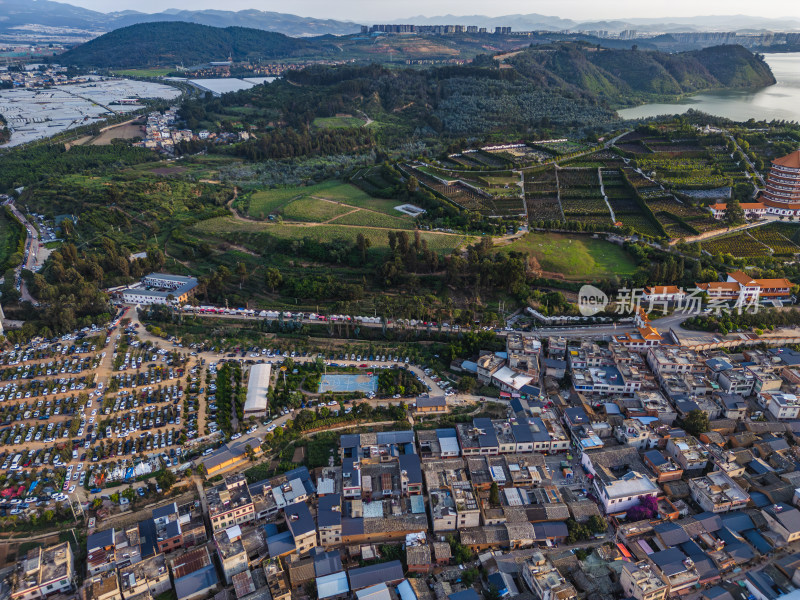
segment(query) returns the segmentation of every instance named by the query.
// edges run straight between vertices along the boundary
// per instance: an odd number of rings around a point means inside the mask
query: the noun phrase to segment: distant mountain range
[[[0,33],[17,33],[38,27],[67,28],[98,34],[140,23],[179,21],[218,27],[246,27],[281,33],[295,37],[326,35],[344,35],[360,32],[360,25],[354,22],[329,19],[319,19],[253,9],[238,11],[214,10],[189,10],[171,9],[151,14],[134,11],[104,13],[50,0],[0,0]],[[537,14],[518,14],[495,17],[476,15],[461,16],[447,15],[431,17],[419,16],[390,20],[396,23],[423,24],[459,24],[486,27],[491,30],[499,26],[509,26],[516,31],[541,30],[553,31],[570,30],[606,30],[612,32],[633,29],[644,32],[707,31],[755,31],[764,30],[783,31],[800,30],[800,18],[772,19],[742,15],[647,19],[601,20],[586,22]]]
[[[773,19],[743,15],[651,18],[633,18],[622,20],[577,21],[558,17],[538,14],[517,14],[495,17],[477,15],[465,16],[447,15],[431,17],[417,16],[402,20],[402,22],[425,25],[440,24],[459,24],[486,27],[493,31],[493,27],[511,26],[514,31],[548,30],[552,31],[571,30],[605,30],[616,32],[632,29],[644,32],[711,31],[721,31],[725,32],[755,30],[785,31],[800,30],[800,18]]]
[[[250,9],[235,12],[222,10],[189,10],[169,9],[159,13],[150,14],[133,11],[103,13],[49,0],[0,0],[0,32],[9,32],[19,28],[33,25],[79,29],[101,33],[141,23],[179,21],[218,27],[246,27],[281,33],[295,37],[315,36],[328,34],[343,35],[360,32],[360,25],[352,22],[302,17],[296,15]]]

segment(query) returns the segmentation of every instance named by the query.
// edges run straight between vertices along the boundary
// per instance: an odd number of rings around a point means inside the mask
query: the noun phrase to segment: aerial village
[[[499,388],[498,398],[481,398],[472,414],[462,408],[477,399],[453,393],[448,384],[423,366],[394,358],[390,365],[359,365],[368,368],[409,369],[431,393],[382,401],[403,405],[409,412],[406,426],[343,431],[326,467],[301,467],[255,482],[244,473],[264,452],[264,434],[286,427],[295,410],[284,408],[275,420],[265,398],[288,354],[252,348],[247,360],[236,359],[249,375],[246,414],[259,420],[213,448],[198,445],[196,414],[157,412],[157,425],[176,424],[168,437],[162,430],[160,449],[177,444],[181,433],[192,435],[177,453],[160,451],[157,431],[152,456],[161,456],[154,469],[166,468],[197,483],[175,498],[159,493],[135,513],[108,510],[116,459],[137,451],[120,441],[117,455],[96,451],[103,437],[124,438],[140,428],[98,428],[54,461],[52,475],[68,469],[64,490],[79,473],[90,473],[86,495],[63,494],[54,499],[90,516],[88,535],[78,547],[73,539],[38,545],[18,555],[16,567],[7,571],[6,592],[14,600],[81,597],[86,600],[471,600],[523,596],[537,600],[661,599],[774,600],[800,593],[800,353],[795,340],[782,345],[743,333],[738,343],[693,348],[659,332],[642,309],[637,314],[637,332],[614,336],[609,342],[507,333],[506,352],[482,352],[473,359],[451,364],[453,380],[473,373],[482,383]],[[4,352],[4,379],[20,399],[31,365],[69,344],[87,356],[76,372],[96,372],[120,347],[65,341]],[[145,348],[145,359],[166,361],[138,383],[197,374],[198,353],[174,343]],[[3,468],[10,481],[20,478],[41,450],[22,450],[44,424],[30,431],[24,442],[6,434]],[[32,519],[55,497],[12,498],[3,491],[2,516]],[[107,406],[97,420],[130,408],[130,374],[115,375],[116,404]],[[727,284],[719,283],[720,294],[743,289],[784,290],[779,281],[750,281],[735,272]],[[178,403],[184,397],[182,385],[148,402]],[[344,365],[341,357],[301,357],[295,363],[322,358],[331,368]],[[53,419],[86,413],[92,400]],[[650,288],[646,293],[662,299],[678,291]],[[116,370],[138,367],[136,359],[114,362]],[[134,346],[140,332],[130,325],[123,332]],[[198,396],[196,383],[185,391],[213,405],[213,396]],[[100,380],[90,384],[98,398],[104,394]],[[358,400],[335,403],[349,412]],[[495,416],[485,416],[480,407],[493,406]]]

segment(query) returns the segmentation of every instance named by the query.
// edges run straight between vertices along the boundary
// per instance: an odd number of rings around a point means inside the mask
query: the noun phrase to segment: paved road
[[[44,248],[40,248],[40,242],[38,230],[28,221],[15,205],[12,198],[7,203],[13,213],[19,220],[26,229],[26,239],[23,263],[15,269],[15,276],[17,280],[16,288],[20,291],[22,301],[37,302],[28,291],[25,281],[21,277],[21,270],[24,268],[32,271],[42,263],[47,254],[46,252],[41,252]]]
[[[524,337],[537,337],[556,335],[572,338],[600,339],[636,330],[632,323],[616,324],[551,326],[537,327],[530,331],[507,331],[503,329],[487,329],[492,330],[499,336],[504,337],[516,332]],[[430,326],[422,324],[414,325],[407,325],[401,322],[393,321],[386,325],[387,329],[397,329],[436,332],[453,333],[466,332],[468,328]],[[197,313],[187,311],[183,314],[190,314],[197,317],[222,319],[260,321],[266,320],[266,317],[231,314]],[[310,325],[324,325],[330,322],[303,318],[300,323]],[[383,323],[367,323],[358,322],[358,327],[383,328]]]

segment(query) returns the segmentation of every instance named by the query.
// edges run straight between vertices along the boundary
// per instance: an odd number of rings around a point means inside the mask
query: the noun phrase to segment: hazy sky
[[[562,0],[555,2],[536,0],[426,0],[407,0],[400,2],[388,0],[267,0],[170,0],[61,0],[72,4],[104,12],[130,9],[145,12],[160,12],[168,8],[239,10],[251,8],[288,13],[311,17],[334,18],[359,22],[392,21],[417,15],[435,16],[449,14],[468,15],[473,14],[494,16],[535,13],[579,20],[648,17],[686,17],[698,15],[722,15],[745,14],[766,17],[800,17],[800,7],[795,0],[772,0],[756,3],[751,0],[654,0],[610,0],[603,2],[596,0]]]

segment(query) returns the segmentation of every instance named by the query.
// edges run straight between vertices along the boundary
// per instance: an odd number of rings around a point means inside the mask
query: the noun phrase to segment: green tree
[[[157,484],[161,487],[163,491],[167,491],[173,486],[177,479],[175,475],[168,468],[159,473],[156,477]]]
[[[725,216],[725,220],[728,225],[736,225],[741,223],[745,220],[744,216],[744,212],[740,204],[738,199],[734,197],[728,201]]]
[[[604,518],[598,515],[594,515],[589,519],[587,524],[590,530],[594,533],[604,533],[607,529],[607,523]]]
[[[499,487],[497,482],[492,482],[490,489],[489,499],[490,503],[494,506],[498,506],[500,504]]]
[[[273,267],[269,267],[265,273],[265,283],[270,289],[274,293],[277,287],[281,285],[283,278],[279,270]]]
[[[693,409],[683,421],[683,428],[690,434],[694,436],[698,436],[702,433],[709,431],[709,419],[707,413],[699,409]]]

